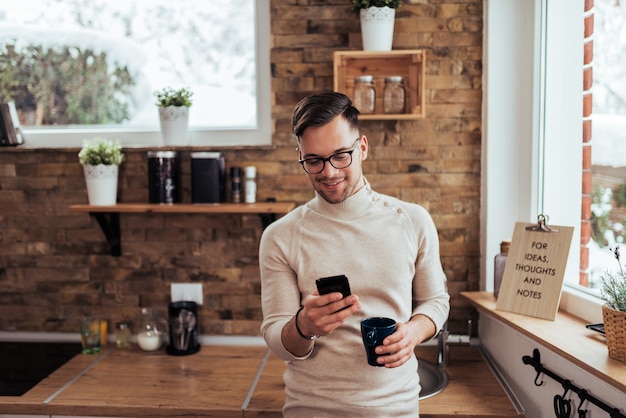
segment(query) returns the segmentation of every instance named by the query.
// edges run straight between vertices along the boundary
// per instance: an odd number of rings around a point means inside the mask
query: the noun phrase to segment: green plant
[[[361,9],[366,9],[372,7],[388,7],[394,9],[399,8],[402,4],[402,0],[351,0],[353,12],[359,13]]]
[[[88,139],[83,141],[83,146],[78,155],[80,163],[84,165],[97,165],[101,164],[108,165],[120,165],[124,158],[120,142],[117,140],[114,141],[99,137],[96,137],[90,140]]]
[[[161,90],[154,93],[156,97],[156,105],[160,107],[177,106],[183,106],[190,107],[192,103],[191,97],[193,96],[193,92],[188,88],[186,87],[176,90],[170,87],[166,87]]]
[[[602,280],[601,295],[606,304],[613,309],[626,312],[626,274],[620,261],[620,257],[619,246],[616,246],[613,252],[617,260],[619,267],[619,272],[613,273],[608,271],[603,275]]]

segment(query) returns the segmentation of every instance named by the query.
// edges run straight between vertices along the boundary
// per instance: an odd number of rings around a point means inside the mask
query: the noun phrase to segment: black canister
[[[176,302],[171,302],[168,306],[168,313],[169,331],[170,335],[169,344],[166,350],[169,355],[186,355],[193,354],[199,351],[201,346],[199,342],[198,331],[197,304],[192,301],[180,301]]]
[[[168,204],[178,203],[177,164],[176,158],[177,154],[175,151],[150,151],[148,154],[148,173],[149,195],[149,203]]]
[[[220,203],[225,201],[225,160],[222,154],[218,152],[195,152],[191,154],[191,173],[192,203]]]

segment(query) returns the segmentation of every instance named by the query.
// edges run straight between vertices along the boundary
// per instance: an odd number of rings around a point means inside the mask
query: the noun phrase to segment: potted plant
[[[613,251],[619,266],[619,272],[612,273],[608,271],[602,276],[601,295],[605,303],[602,307],[603,319],[609,356],[620,361],[626,361],[626,274],[620,260],[619,245]]]
[[[88,194],[89,205],[105,206],[115,205],[117,200],[118,167],[122,162],[124,158],[121,145],[118,140],[110,140],[100,137],[83,140],[83,146],[78,155],[80,162],[83,166]]]
[[[159,109],[159,113],[161,130],[163,140],[166,145],[187,145],[188,120],[189,116],[189,108],[192,104],[192,99],[193,93],[189,88],[185,87],[178,89],[174,89],[170,87],[166,87],[159,91],[155,91],[156,103]]]
[[[361,27],[363,46],[363,50],[370,51],[388,51],[392,49],[393,34],[395,15],[395,10],[401,6],[402,0],[351,0],[352,8],[354,12],[359,14],[361,23]]]

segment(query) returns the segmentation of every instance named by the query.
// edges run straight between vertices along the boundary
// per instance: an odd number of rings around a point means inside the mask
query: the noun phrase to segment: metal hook
[[[545,383],[542,378],[542,380],[540,382],[538,381],[541,375],[542,375],[542,371],[541,370],[537,370],[537,374],[534,381],[535,386],[540,387],[538,386],[542,386]]]
[[[580,399],[580,402],[577,408],[577,411],[579,415],[579,418],[586,418],[587,409],[582,409],[582,406],[587,399],[587,392],[585,389],[581,389],[578,395]]]
[[[571,389],[572,385],[570,380],[565,379],[562,383],[562,387],[564,388],[564,392],[562,396],[562,398],[565,398],[570,389]]]

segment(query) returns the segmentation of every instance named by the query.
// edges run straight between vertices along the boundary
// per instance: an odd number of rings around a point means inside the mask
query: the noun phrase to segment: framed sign
[[[559,304],[563,280],[574,228],[565,226],[547,226],[545,217],[540,214],[538,224],[516,223],[512,240],[503,275],[502,282],[496,306],[498,309],[551,320],[555,319]]]

